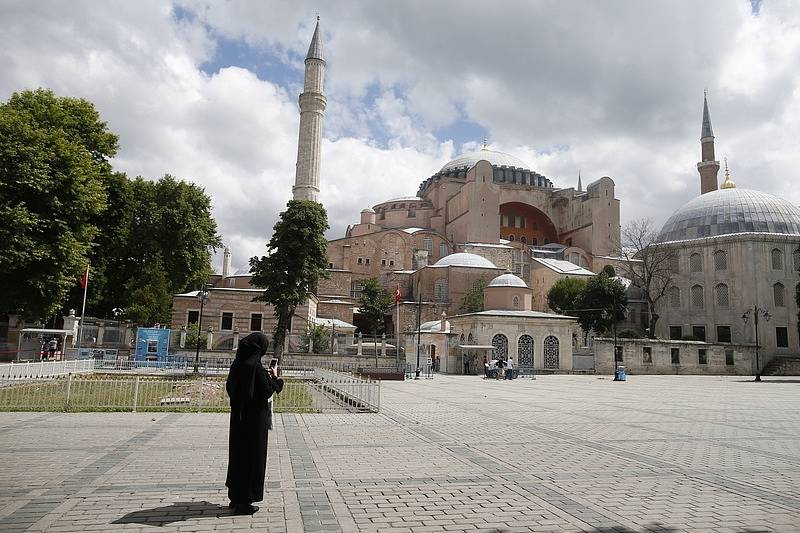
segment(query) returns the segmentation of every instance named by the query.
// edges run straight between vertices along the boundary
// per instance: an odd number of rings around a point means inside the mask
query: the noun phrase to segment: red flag
[[[400,303],[401,299],[401,293],[399,284],[398,284],[394,295],[395,299],[395,303]]]
[[[82,275],[80,283],[81,283],[81,288],[86,289],[88,283],[89,271],[89,266],[87,263],[87,267],[85,271]]]

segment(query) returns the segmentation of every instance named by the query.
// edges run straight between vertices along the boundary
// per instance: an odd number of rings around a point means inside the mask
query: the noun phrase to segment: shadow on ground
[[[195,502],[179,502],[166,506],[149,509],[143,509],[129,513],[114,521],[113,524],[129,524],[133,523],[160,527],[178,522],[196,518],[216,518],[227,515],[234,516],[232,510],[225,505],[214,504],[206,501],[199,501]]]
[[[778,383],[800,383],[800,379],[797,378],[793,379],[768,378],[763,380],[757,383],[761,384]],[[752,378],[748,380],[739,380],[738,382],[742,383],[746,383],[748,382],[752,383],[756,383]]]

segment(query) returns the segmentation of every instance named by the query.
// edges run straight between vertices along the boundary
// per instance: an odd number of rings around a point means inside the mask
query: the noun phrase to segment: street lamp
[[[200,306],[201,304],[198,320],[198,326],[196,350],[196,354],[194,366],[194,373],[198,374],[200,344],[201,340],[202,322],[204,306],[209,297],[209,286],[205,283],[198,292],[197,297],[200,301]]]
[[[761,316],[768,322],[771,318],[771,314],[765,309],[754,305],[753,308],[744,313],[741,318],[746,324],[752,315],[754,320],[756,357],[756,369],[754,381],[759,382],[761,381],[759,353],[759,336],[758,332],[759,316]]]

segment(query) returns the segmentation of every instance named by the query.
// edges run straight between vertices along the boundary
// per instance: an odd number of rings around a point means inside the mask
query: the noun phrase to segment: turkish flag
[[[81,288],[86,289],[88,283],[89,271],[89,266],[87,263],[87,267],[85,271],[82,275],[80,283],[81,283]]]
[[[399,284],[398,284],[394,295],[395,301],[395,303],[400,303],[401,299],[401,293]]]

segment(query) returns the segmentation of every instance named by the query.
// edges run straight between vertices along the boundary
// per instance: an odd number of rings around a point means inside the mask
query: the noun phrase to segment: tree
[[[548,292],[547,296],[548,306],[557,313],[568,314],[575,314],[575,310],[579,309],[582,295],[587,283],[584,279],[575,277],[567,277],[557,280]]]
[[[659,318],[657,307],[659,303],[673,285],[672,279],[674,264],[677,260],[677,253],[674,247],[663,244],[657,242],[658,234],[654,228],[652,219],[646,218],[629,221],[622,229],[622,244],[617,254],[625,260],[624,276],[631,280],[631,283],[642,291],[647,303],[649,318],[648,338],[655,338],[655,327]]]
[[[592,330],[603,335],[610,331],[615,323],[624,319],[627,303],[627,298],[623,284],[617,279],[612,279],[602,272],[588,280],[585,288],[582,292],[578,308],[580,310],[577,314],[579,326],[586,332]]]
[[[609,264],[607,264],[603,267],[602,272],[605,273],[609,278],[613,278],[616,277],[616,272],[613,266]]]
[[[51,91],[39,89],[13,94],[7,103],[0,105],[0,238],[3,245],[0,262],[5,288],[0,293],[0,313],[20,313],[27,318],[42,319],[60,308],[70,288],[75,286],[86,266],[92,240],[99,233],[95,218],[106,210],[107,196],[103,180],[111,174],[110,158],[117,152],[118,137],[110,132],[91,103],[83,99],[58,97]]]
[[[125,317],[136,324],[150,326],[156,323],[168,323],[170,319],[170,312],[172,300],[172,293],[169,289],[169,284],[160,256],[156,255],[140,269],[137,275],[129,280],[125,285],[125,290],[128,295],[128,303],[125,309]]]
[[[477,278],[467,290],[462,298],[459,310],[463,313],[472,313],[479,312],[484,310],[484,290],[487,285],[486,279],[482,278]]]
[[[269,255],[250,258],[251,275],[251,284],[264,289],[264,293],[253,300],[266,302],[274,306],[274,313],[278,320],[274,333],[275,355],[280,361],[283,353],[283,344],[297,306],[306,300],[309,292],[315,290],[319,280],[326,275],[327,259],[327,243],[324,234],[328,227],[326,212],[321,204],[306,200],[291,200],[275,225],[273,235],[267,246]]]
[[[376,278],[368,278],[362,281],[363,288],[359,301],[359,311],[367,325],[371,334],[376,335],[383,332],[384,328],[386,311],[391,308],[394,302],[392,297],[380,284]]]
[[[318,354],[330,352],[330,335],[329,330],[322,325],[317,325],[309,324],[307,330],[301,335],[300,340],[301,350],[307,353],[309,348],[309,343],[311,342],[312,353]]]

